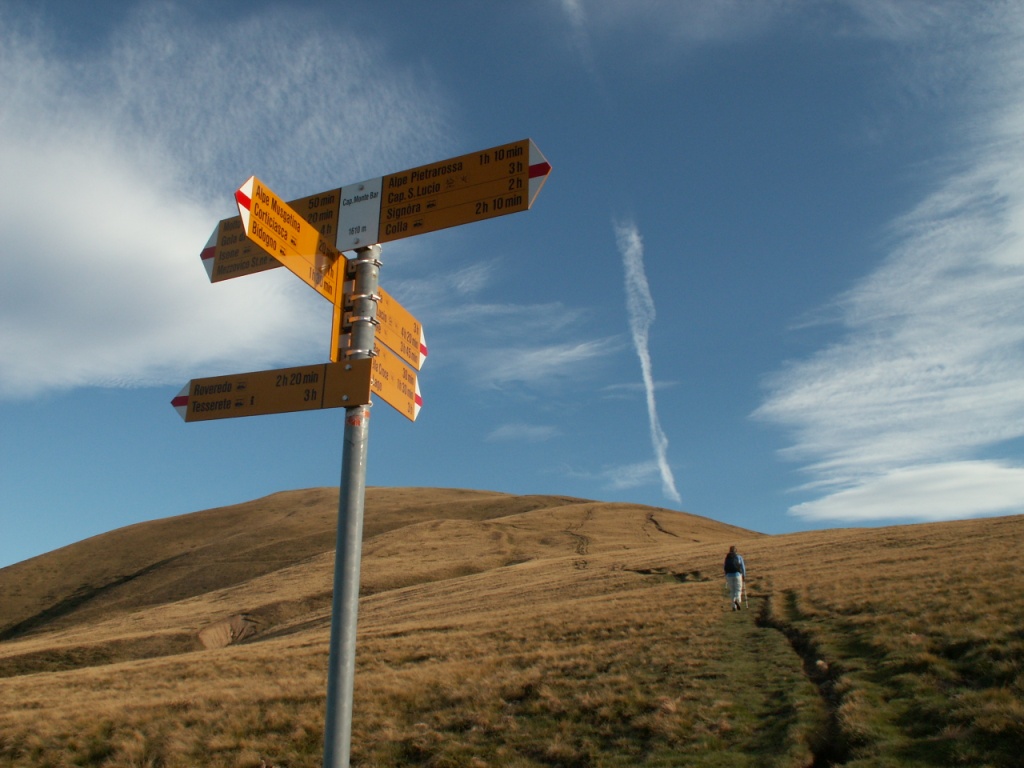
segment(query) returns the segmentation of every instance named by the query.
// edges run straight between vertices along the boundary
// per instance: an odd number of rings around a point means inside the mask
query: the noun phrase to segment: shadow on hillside
[[[177,560],[180,556],[173,556],[147,566],[133,573],[120,577],[98,587],[82,587],[67,597],[37,613],[7,628],[0,632],[0,642],[16,639],[30,633],[35,629],[42,627],[73,612],[93,600],[111,591],[157,570]]]
[[[679,583],[696,582],[704,582],[711,581],[711,578],[699,570],[684,572],[670,571],[672,570],[661,568],[642,568],[638,569],[626,568],[627,571],[643,575],[658,576],[663,578],[667,581],[674,581]]]
[[[140,638],[112,640],[102,643],[50,650],[33,651],[0,659],[0,678],[42,673],[60,672],[142,659],[166,657],[190,652],[203,648],[196,636],[190,633],[164,634]]]

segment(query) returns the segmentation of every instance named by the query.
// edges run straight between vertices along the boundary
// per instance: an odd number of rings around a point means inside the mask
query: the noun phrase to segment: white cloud
[[[537,303],[489,302],[482,299],[495,284],[503,281],[502,266],[498,261],[482,261],[464,267],[433,270],[433,276],[399,282],[396,296],[412,311],[429,319],[430,333],[443,336],[444,356],[448,364],[462,369],[473,384],[487,388],[502,388],[513,384],[549,388],[560,383],[575,382],[594,376],[604,362],[623,349],[620,337],[593,337],[592,311],[558,302]]]
[[[292,22],[286,14],[257,16],[213,30],[199,27],[172,5],[126,19],[109,48],[77,60],[64,59],[51,40],[15,31],[9,18],[0,24],[0,239],[4,278],[0,285],[0,397],[16,397],[81,385],[178,384],[191,377],[327,358],[327,335],[307,330],[327,327],[330,308],[283,270],[210,286],[197,256],[219,218],[234,213],[230,192],[256,171],[286,197],[307,194],[384,171],[393,156],[439,141],[442,109],[429,84],[390,69],[385,57],[346,30],[329,30]],[[352,139],[354,112],[361,122],[385,126]],[[253,45],[272,35],[279,46]]]
[[[991,9],[983,5],[968,8],[958,2],[937,2],[933,0],[845,0],[834,9],[846,23],[837,30],[840,34],[850,34],[897,43],[904,43],[916,41],[926,42],[931,52],[948,60],[956,45],[956,36],[947,34],[950,29],[954,30],[963,21],[976,28],[986,23],[986,17],[992,18]],[[937,65],[944,70],[937,58],[931,58],[928,65],[933,69]]]
[[[646,396],[647,389],[643,381],[637,382],[621,382],[607,385],[601,388],[603,394],[610,399],[633,399],[637,395],[641,395]],[[651,383],[655,391],[666,389],[670,389],[678,386],[679,382],[675,381],[655,381]]]
[[[604,471],[603,478],[607,486],[614,490],[627,490],[645,486],[657,481],[661,478],[661,467],[657,460],[622,465]]]
[[[646,461],[626,464],[618,464],[606,467],[598,472],[576,469],[569,466],[560,466],[557,470],[559,474],[576,480],[598,485],[609,490],[618,491],[628,490],[645,487],[658,482],[661,477],[661,469],[658,462],[654,459]]]
[[[784,24],[803,26],[830,36],[845,35],[892,41],[918,40],[967,13],[976,21],[988,11],[980,6],[966,10],[961,3],[929,0],[848,0],[812,8],[798,0],[765,0],[755,3],[738,0],[635,0],[627,4],[616,0],[559,0],[563,13],[576,34],[587,31],[609,37],[626,29],[636,29],[680,43],[731,41],[765,34]]]
[[[885,263],[835,302],[845,331],[844,338],[805,360],[795,362],[769,380],[769,395],[754,416],[788,427],[794,440],[784,454],[803,463],[812,481],[805,487],[827,495],[823,498],[793,507],[792,513],[813,519],[874,520],[884,516],[944,519],[1020,509],[1021,494],[1011,489],[1021,478],[1021,470],[1000,462],[977,462],[977,456],[998,454],[999,446],[1024,435],[1024,214],[1024,28],[1009,13],[999,35],[992,36],[991,18],[956,33],[961,46],[948,54],[960,61],[971,50],[971,66],[985,85],[961,133],[965,140],[962,151],[947,164],[954,169],[911,213],[894,223],[893,238],[896,244]]]
[[[730,39],[750,35],[763,29],[793,4],[788,0],[763,0],[754,4],[740,0],[689,0],[685,3],[674,0],[635,0],[625,3],[614,0],[560,0],[560,4],[573,31],[579,48],[585,53],[587,34],[610,36],[631,29],[644,33],[667,37],[673,41],[688,43]]]
[[[897,518],[918,521],[939,521],[986,515],[1024,513],[1024,467],[1013,467],[1000,462],[982,461],[962,461],[897,468],[847,489],[836,492],[817,500],[796,505],[791,509],[794,515],[810,521],[853,521],[864,522],[890,520]]]
[[[535,386],[550,386],[557,382],[577,381],[591,375],[591,368],[607,357],[614,346],[607,339],[595,339],[590,341],[537,343],[528,346],[508,344],[500,348],[477,349],[471,358],[464,360],[476,382],[483,386],[498,387],[519,383]]]
[[[489,303],[467,300],[459,305],[432,308],[432,316],[439,327],[454,329],[460,327],[472,329],[474,336],[495,337],[507,339],[510,335],[518,339],[524,336],[530,336],[536,338],[538,334],[557,334],[579,327],[589,313],[581,308],[567,306],[560,301],[540,304]]]
[[[573,32],[574,42],[582,55],[588,56],[589,43],[587,39],[587,16],[583,0],[559,0],[563,12]]]
[[[556,427],[548,425],[535,425],[520,423],[513,423],[503,425],[495,429],[487,436],[487,440],[493,442],[528,442],[533,443],[546,441],[558,436],[560,432]]]

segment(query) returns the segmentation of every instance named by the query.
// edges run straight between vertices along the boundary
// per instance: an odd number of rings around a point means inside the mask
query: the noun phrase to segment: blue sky
[[[425,406],[413,424],[382,402],[374,406],[367,477],[369,485],[461,487],[627,501],[684,510],[767,533],[1021,513],[1024,503],[1024,20],[1019,4],[852,0],[828,3],[535,0],[518,4],[390,2],[0,2],[0,567],[124,525],[248,500],[277,491],[339,483],[343,422],[341,410],[184,424],[169,401],[191,379],[326,361],[331,306],[284,269],[210,285],[198,255],[219,218],[235,214],[232,192],[253,173],[287,199],[530,137],[554,168],[531,211],[385,244],[380,283],[423,323],[431,354],[419,376]]]

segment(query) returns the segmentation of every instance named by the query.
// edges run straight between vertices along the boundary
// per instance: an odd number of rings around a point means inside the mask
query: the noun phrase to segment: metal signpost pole
[[[327,768],[349,768],[350,759],[359,590],[370,410],[370,405],[346,408],[340,490],[328,676],[323,765]],[[352,294],[353,308],[352,334],[348,357],[355,359],[371,356],[374,348],[376,301],[380,262],[380,245],[375,245],[357,250],[354,261],[355,277]]]

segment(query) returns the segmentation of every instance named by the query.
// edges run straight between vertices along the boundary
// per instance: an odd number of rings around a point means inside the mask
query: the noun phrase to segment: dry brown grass
[[[837,700],[836,714],[851,764],[873,765],[894,754],[901,765],[1017,765],[1024,742],[1024,576],[1012,565],[1024,548],[1024,517],[856,531],[829,532],[798,537],[801,545],[766,552],[765,582],[772,592],[771,606],[799,644],[831,664],[826,683]]]
[[[1019,599],[1022,577],[992,564],[1009,562],[1024,542],[1024,518],[765,537],[676,512],[555,497],[508,497],[487,492],[372,488],[368,495],[352,762],[359,766],[722,766],[887,765],[1014,765],[1021,746],[1024,602]],[[135,527],[0,572],[1,617],[9,632],[0,653],[0,765],[191,766],[320,765],[336,492],[322,489],[281,494],[245,505]],[[738,543],[752,569],[750,612],[726,612],[719,572],[727,543]],[[242,612],[258,623],[259,635],[244,644],[204,651],[196,636],[204,626]],[[67,601],[84,584],[96,594],[77,606]],[[8,589],[20,587],[8,614]],[[190,577],[183,562],[206,569]]]

